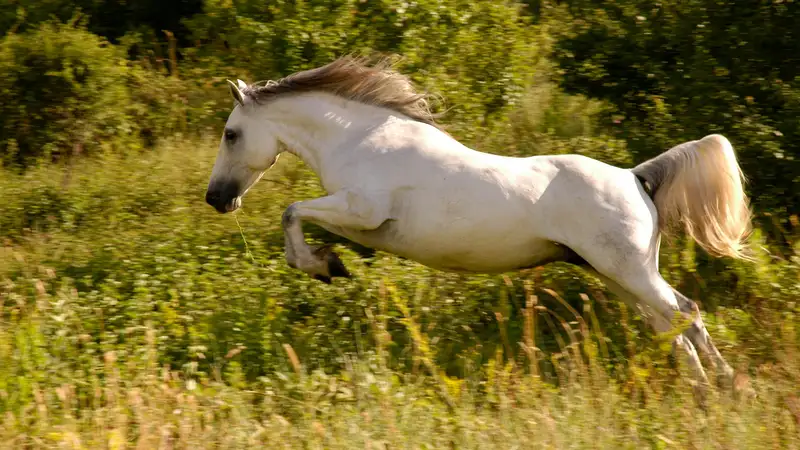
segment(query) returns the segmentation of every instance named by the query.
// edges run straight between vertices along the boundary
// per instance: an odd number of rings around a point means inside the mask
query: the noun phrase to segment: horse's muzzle
[[[239,195],[239,188],[238,183],[232,182],[223,182],[221,183],[214,183],[210,184],[205,197],[207,203],[213,207],[220,213],[225,213],[234,211],[241,206],[241,198]]]

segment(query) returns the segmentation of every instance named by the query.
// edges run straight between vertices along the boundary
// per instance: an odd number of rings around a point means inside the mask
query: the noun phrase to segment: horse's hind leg
[[[645,316],[649,324],[658,333],[669,331],[672,327],[671,318],[667,311],[675,311],[669,300],[659,297],[658,290],[654,289],[649,297],[645,297],[648,301],[642,301],[642,297],[633,294],[627,289],[612,279],[592,267],[584,267],[595,274],[608,288],[631,308],[640,310]],[[673,353],[676,357],[682,352],[693,379],[700,383],[698,394],[703,394],[703,387],[708,381],[706,374],[696,350],[691,341],[681,334],[673,341]]]
[[[639,310],[656,332],[663,333],[674,329],[673,320],[677,314],[687,317],[692,317],[680,309],[683,303],[685,307],[691,305],[682,299],[679,301],[674,290],[661,276],[658,270],[658,234],[649,234],[643,226],[650,226],[647,220],[637,220],[626,220],[628,227],[620,227],[618,222],[606,224],[597,224],[593,232],[566,244],[591,266],[608,288],[633,308]],[[673,341],[673,349],[675,353],[682,353],[692,377],[697,383],[698,393],[702,393],[707,385],[708,380],[691,337],[703,337],[707,334],[699,333],[684,335],[685,330],[681,330],[682,334]],[[705,330],[701,322],[694,322],[698,330]],[[707,342],[697,338],[702,343]]]
[[[678,290],[673,289],[677,301],[680,309],[683,314],[692,314],[695,318],[688,330],[684,331],[685,336],[690,339],[695,346],[700,352],[709,357],[716,370],[718,371],[718,380],[726,384],[731,383],[734,372],[713,343],[712,339],[704,324],[698,307],[696,303],[682,294]]]

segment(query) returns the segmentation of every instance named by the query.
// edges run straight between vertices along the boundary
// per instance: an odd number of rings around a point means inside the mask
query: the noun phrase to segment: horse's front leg
[[[350,277],[349,273],[337,255],[328,246],[312,247],[307,244],[302,229],[302,221],[310,221],[318,224],[363,231],[376,229],[389,218],[390,207],[387,195],[369,194],[353,190],[343,190],[334,194],[308,201],[297,202],[289,206],[283,213],[282,224],[284,230],[286,259],[289,265],[308,274],[313,278],[329,284],[334,276]]]

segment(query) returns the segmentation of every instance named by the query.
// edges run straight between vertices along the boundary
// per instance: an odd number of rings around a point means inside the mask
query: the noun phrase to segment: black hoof
[[[336,277],[351,278],[351,275],[344,265],[338,256],[338,255],[332,252],[327,259],[329,273],[331,277]]]
[[[330,285],[331,279],[335,277],[351,278],[352,276],[336,253],[332,251],[330,245],[324,245],[313,250],[314,255],[326,262],[329,276],[319,275],[313,277]]]
[[[314,274],[313,279],[318,280],[326,284],[331,284],[331,277],[326,276],[322,275],[315,275]]]

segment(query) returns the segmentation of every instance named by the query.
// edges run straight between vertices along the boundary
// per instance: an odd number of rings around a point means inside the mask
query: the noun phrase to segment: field
[[[186,0],[171,2],[112,0],[13,0],[0,7],[0,449],[410,448],[687,449],[800,449],[800,105],[800,1],[696,0],[681,2],[558,0]],[[666,281],[698,303],[716,346],[737,372],[733,386],[712,386],[704,403],[698,401],[682,360],[671,359],[671,335],[658,335],[593,277],[564,262],[499,276],[445,274],[383,252],[371,253],[312,226],[304,227],[311,241],[334,244],[354,278],[325,286],[286,265],[280,215],[290,203],[322,195],[318,180],[303,162],[288,154],[250,191],[236,215],[220,215],[203,201],[222,129],[232,105],[225,79],[274,80],[299,70],[321,66],[344,54],[388,54],[418,88],[436,95],[433,107],[446,131],[464,144],[488,152],[516,156],[577,153],[628,168],[683,142],[720,132],[732,142],[745,175],[754,213],[753,262],[714,259],[680,234],[663,243],[659,264]]]
[[[73,168],[51,166],[18,175],[5,172],[0,185],[5,198],[2,229],[11,230],[2,249],[0,313],[0,402],[3,412],[0,442],[6,448],[246,448],[255,445],[288,448],[798,448],[800,434],[799,373],[796,294],[779,287],[798,282],[797,264],[764,262],[740,268],[754,283],[733,293],[745,302],[738,308],[719,307],[705,318],[722,352],[741,373],[733,390],[713,390],[706,409],[697,406],[682,366],[669,363],[669,340],[659,339],[597,283],[566,264],[502,277],[447,275],[380,253],[368,261],[339,245],[355,279],[328,285],[311,281],[285,266],[279,213],[293,201],[320,194],[315,177],[296,158],[286,156],[248,196],[238,216],[219,215],[203,202],[205,185],[216,151],[211,140],[175,141],[143,156],[98,158]]]

